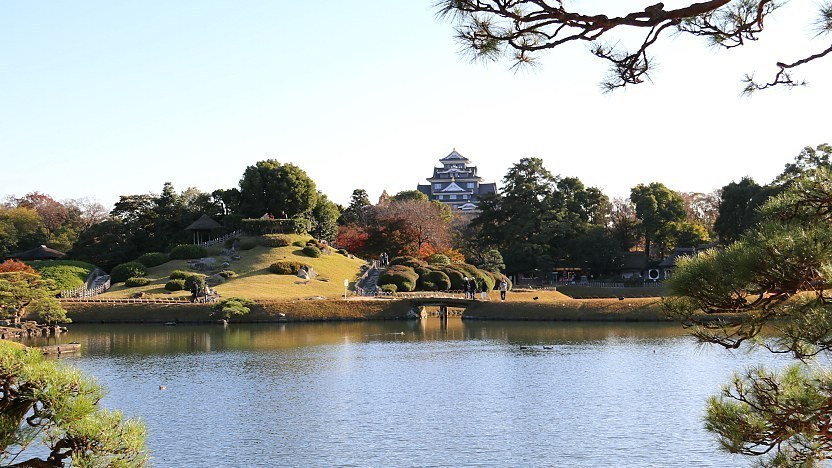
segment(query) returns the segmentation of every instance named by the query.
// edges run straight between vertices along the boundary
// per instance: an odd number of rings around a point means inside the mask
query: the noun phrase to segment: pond
[[[82,353],[62,359],[93,375],[110,390],[104,404],[142,418],[149,428],[149,444],[155,466],[448,466],[496,465],[507,466],[707,466],[748,465],[751,460],[720,453],[713,437],[702,428],[704,401],[729,379],[733,371],[761,362],[778,367],[787,360],[764,353],[729,352],[720,348],[699,346],[675,324],[464,322],[452,317],[445,325],[435,318],[419,322],[210,325],[73,325],[61,341],[80,341]]]

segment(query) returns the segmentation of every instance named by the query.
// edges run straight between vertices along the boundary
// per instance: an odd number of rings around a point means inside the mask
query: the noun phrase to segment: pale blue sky
[[[540,156],[554,173],[576,176],[614,196],[625,195],[636,183],[660,181],[679,191],[709,191],[746,174],[767,182],[804,146],[831,141],[826,109],[832,97],[832,59],[800,70],[813,85],[802,90],[766,92],[750,99],[739,96],[740,79],[747,70],[771,74],[775,60],[791,60],[805,52],[822,50],[830,38],[808,39],[815,2],[795,0],[769,19],[763,41],[742,50],[715,52],[695,38],[677,37],[662,42],[654,51],[659,64],[653,83],[605,96],[597,86],[606,69],[579,45],[549,53],[538,69],[514,74],[505,63],[473,64],[458,54],[451,25],[434,18],[433,0],[373,0],[301,2],[288,1],[42,2],[2,0],[0,8],[0,196],[40,190],[59,199],[92,196],[109,205],[121,194],[158,192],[166,180],[181,190],[193,185],[207,191],[236,186],[244,167],[267,157],[300,165],[333,200],[346,203],[353,188],[366,188],[372,196],[414,188],[453,147],[477,163],[484,178],[497,181],[521,157]],[[625,0],[612,3],[619,7],[653,3]]]

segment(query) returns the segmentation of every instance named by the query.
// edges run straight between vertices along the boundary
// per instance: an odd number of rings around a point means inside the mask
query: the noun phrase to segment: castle
[[[430,200],[435,200],[449,205],[454,208],[468,212],[476,210],[479,199],[484,195],[496,192],[496,183],[482,183],[482,178],[477,175],[477,167],[468,165],[472,162],[454,150],[439,161],[442,167],[435,167],[431,178],[426,179],[430,184],[418,184],[417,190],[427,195]]]

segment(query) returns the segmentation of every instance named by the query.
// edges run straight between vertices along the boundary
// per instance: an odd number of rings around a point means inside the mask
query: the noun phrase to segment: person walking
[[[190,302],[193,303],[196,301],[199,291],[199,289],[196,281],[193,281],[193,283],[191,289],[191,297]]]
[[[506,299],[507,290],[508,286],[506,279],[502,279],[499,285],[500,294],[501,300],[503,303]]]
[[[469,285],[470,299],[474,299],[477,297],[475,296],[477,289],[477,285],[476,281],[474,277],[469,278]]]
[[[464,276],[463,287],[464,295],[466,300],[469,299],[469,281],[467,275],[465,278]]]

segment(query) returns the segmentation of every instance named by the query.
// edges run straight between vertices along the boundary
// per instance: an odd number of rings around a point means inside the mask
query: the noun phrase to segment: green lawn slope
[[[234,271],[236,275],[214,289],[223,297],[244,297],[249,299],[282,301],[321,296],[327,298],[336,298],[343,295],[345,278],[352,284],[358,278],[363,261],[356,258],[351,259],[336,252],[316,258],[306,257],[298,246],[273,248],[258,246],[252,249],[238,252],[240,260],[232,261],[228,269]],[[148,269],[147,278],[153,279],[150,285],[139,287],[127,288],[121,282],[99,297],[128,297],[138,292],[143,292],[152,297],[186,297],[191,294],[186,291],[171,293],[163,288],[173,270],[188,270],[188,260],[172,260],[164,264]],[[319,276],[312,280],[303,280],[293,275],[277,275],[269,272],[268,265],[281,260],[289,260],[302,262],[312,267]],[[210,253],[217,259],[218,265],[222,263],[221,248],[214,248]],[[293,241],[307,241],[309,236],[291,236]]]

